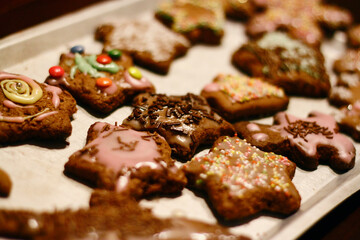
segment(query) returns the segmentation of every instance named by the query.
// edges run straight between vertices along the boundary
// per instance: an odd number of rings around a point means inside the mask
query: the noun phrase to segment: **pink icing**
[[[210,83],[206,85],[203,89],[204,91],[209,92],[216,92],[221,90],[220,85],[215,82],[211,83]]]
[[[22,106],[15,103],[11,101],[6,99],[6,100],[3,101],[4,106],[11,109],[16,108],[32,108],[35,106]]]
[[[260,127],[256,124],[254,123],[250,123],[247,125],[247,129],[250,131],[260,131]]]
[[[2,116],[0,112],[0,121],[11,122],[17,123],[21,123],[25,121],[25,118],[23,117],[18,116],[14,117],[6,116]]]
[[[62,91],[59,87],[53,86],[48,85],[46,84],[45,90],[52,93],[52,102],[55,108],[59,108],[58,107],[60,103],[60,99],[59,96],[62,92]]]
[[[110,125],[110,131],[105,131],[99,134],[98,137],[85,146],[85,148],[89,148],[96,147],[97,151],[94,155],[96,161],[103,164],[116,172],[120,171],[124,167],[134,167],[136,168],[144,166],[148,166],[151,168],[159,168],[162,166],[154,160],[161,157],[156,143],[153,138],[147,137],[149,133],[137,131],[119,126]],[[120,145],[119,140],[121,138],[121,142],[127,144],[131,145],[135,148],[133,150],[125,149],[119,149]],[[96,123],[93,130],[99,131],[107,124],[105,123]],[[91,156],[84,156],[85,159],[92,161]],[[146,137],[145,141],[144,137]]]
[[[105,88],[101,88],[101,90],[107,94],[111,95],[116,93],[116,92],[118,88],[116,84],[115,83],[114,81],[110,86]]]
[[[343,162],[350,163],[354,157],[355,153],[355,149],[350,139],[344,135],[339,133],[335,129],[337,128],[335,119],[329,115],[314,111],[310,113],[310,117],[305,119],[301,119],[283,112],[279,113],[273,118],[280,123],[280,130],[280,134],[284,137],[289,139],[291,144],[299,147],[304,152],[309,156],[315,156],[317,153],[317,145],[330,145],[337,148],[339,156]],[[284,129],[289,125],[287,121],[294,122],[300,120],[308,122],[316,122],[319,126],[328,128],[328,130],[332,132],[332,137],[328,138],[322,134],[318,134],[310,133],[306,135],[305,139],[301,137],[295,137]]]
[[[58,111],[53,111],[45,113],[44,113],[40,115],[33,119],[36,121],[41,121],[47,117],[58,113]]]
[[[13,74],[1,71],[0,72],[0,80],[7,79],[20,79],[28,83],[29,84],[37,85],[34,80],[28,77],[23,75]]]
[[[128,72],[129,71],[125,71],[124,74],[124,78],[126,82],[130,84],[133,89],[143,89],[148,87],[152,87],[152,85],[148,80],[147,78],[143,77],[139,80],[132,77]]]
[[[269,139],[269,136],[267,134],[263,133],[255,133],[257,134],[253,134],[252,137],[254,139],[257,141],[265,141]]]

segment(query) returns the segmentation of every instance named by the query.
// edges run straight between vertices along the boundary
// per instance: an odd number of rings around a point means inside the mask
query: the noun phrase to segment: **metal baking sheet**
[[[68,144],[29,141],[24,144],[16,144],[0,148],[0,167],[9,174],[14,184],[10,198],[0,199],[0,207],[10,209],[23,209],[52,211],[70,208],[75,209],[88,206],[88,202],[91,192],[90,188],[63,175],[64,165],[70,155],[84,146],[88,127],[96,121],[105,121],[111,123],[120,122],[130,114],[131,108],[125,105],[107,117],[99,119],[79,106],[73,121],[73,133],[68,139]],[[140,18],[151,18],[158,1],[146,0],[121,0],[117,1],[107,1],[21,32],[0,40],[0,69],[10,72],[24,74],[43,83],[49,67],[57,64],[60,53],[68,51],[70,47],[76,44],[84,45],[88,53],[96,53],[101,51],[102,45],[94,40],[93,34],[95,27],[108,17],[117,16]],[[346,173],[337,174],[327,166],[321,166],[315,171],[310,172],[298,169],[293,180],[302,198],[302,205],[298,212],[288,217],[281,217],[261,214],[249,220],[230,227],[233,234],[243,234],[255,239],[291,239],[297,237],[338,204],[360,188],[360,167],[358,152],[355,167]],[[143,73],[155,84],[158,93],[176,94],[197,93],[219,73],[240,73],[230,64],[230,56],[241,44],[247,41],[243,25],[238,22],[227,20],[225,26],[225,36],[220,46],[211,46],[197,45],[190,49],[187,55],[174,61],[168,75],[161,76],[143,69]],[[144,199],[141,204],[152,208],[154,213],[160,216],[180,215],[214,224],[216,220],[204,200],[196,196],[186,188],[178,198],[162,198],[149,201]],[[326,99],[309,99],[292,97],[287,112],[305,118],[310,111],[317,110],[331,114],[337,109],[330,107]],[[323,43],[322,50],[325,55],[327,67],[331,71],[332,62],[344,52],[345,33],[338,32],[333,39]],[[272,123],[272,117],[258,120],[262,123]],[[357,152],[360,145],[356,144]]]

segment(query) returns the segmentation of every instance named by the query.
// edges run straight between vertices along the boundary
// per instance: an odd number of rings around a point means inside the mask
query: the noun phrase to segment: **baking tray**
[[[120,108],[104,118],[97,118],[79,106],[72,122],[74,132],[68,139],[68,144],[60,143],[46,143],[39,141],[31,141],[0,148],[0,167],[9,174],[13,182],[10,198],[0,199],[0,207],[8,209],[28,209],[38,211],[49,211],[87,207],[92,189],[63,175],[64,165],[70,155],[84,146],[88,127],[96,121],[105,121],[113,124],[119,123],[130,114],[131,108],[127,106]],[[95,41],[93,35],[95,27],[108,17],[119,16],[138,18],[151,18],[158,1],[146,0],[120,0],[118,1],[107,1],[15,34],[0,40],[0,69],[10,72],[23,74],[42,82],[48,74],[48,68],[57,64],[60,53],[68,51],[71,46],[78,44],[84,45],[88,53],[99,53],[103,44]],[[359,157],[357,153],[355,167],[346,173],[337,174],[327,166],[319,166],[316,171],[305,171],[298,168],[293,180],[302,198],[301,209],[289,217],[281,217],[263,213],[229,228],[235,234],[243,234],[255,239],[293,239],[300,235],[333,208],[360,188],[360,168]],[[168,75],[162,76],[142,69],[143,73],[155,84],[158,93],[162,93],[182,95],[188,92],[199,93],[204,85],[208,83],[219,73],[240,73],[230,64],[230,56],[239,46],[247,41],[243,24],[227,20],[225,24],[225,36],[220,46],[211,46],[197,45],[190,49],[187,55],[174,61]],[[152,208],[155,215],[166,216],[180,215],[210,223],[216,223],[216,219],[204,200],[185,188],[180,197],[142,200],[140,204]],[[297,97],[291,97],[288,112],[300,117],[306,117],[310,111],[316,110],[331,114],[337,110],[330,106],[326,99],[308,99]],[[323,43],[322,50],[326,58],[326,64],[331,74],[331,63],[342,54],[345,48],[345,34],[337,31],[334,38]],[[272,117],[257,120],[258,122],[272,124]],[[358,153],[360,144],[355,144]],[[204,154],[206,150],[197,154]]]

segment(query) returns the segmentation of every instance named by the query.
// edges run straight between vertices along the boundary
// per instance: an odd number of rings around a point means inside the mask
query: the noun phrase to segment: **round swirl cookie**
[[[94,187],[115,191],[125,195],[129,195],[136,198],[140,198],[155,194],[167,194],[180,193],[186,183],[186,179],[182,171],[177,168],[170,156],[171,152],[170,148],[166,141],[156,133],[142,132],[137,131],[121,126],[117,126],[105,123],[97,122],[88,129],[87,143],[85,147],[71,155],[68,162],[65,165],[65,174],[79,180],[85,181]]]
[[[203,156],[194,158],[183,166],[184,170],[189,182],[188,186],[206,191],[212,205],[220,216],[227,220],[238,220],[255,214],[263,210],[289,215],[300,208],[301,197],[291,180],[295,172],[296,165],[285,157],[271,153],[264,152],[237,137],[224,136],[218,139],[214,144],[209,153]]]
[[[174,155],[183,161],[189,161],[194,154],[197,148],[201,145],[212,144],[219,137],[223,135],[232,135],[235,133],[232,125],[213,111],[207,103],[206,99],[200,96],[189,93],[182,96],[168,96],[164,94],[150,94],[146,93],[137,96],[134,100],[133,104],[134,108],[132,113],[123,121],[123,125],[128,126],[137,130],[144,130],[156,132],[163,136],[169,144]]]
[[[49,84],[40,83],[26,76],[0,71],[0,144],[7,144],[19,141],[34,139],[54,139],[65,140],[72,132],[71,119],[72,115],[77,111],[76,106],[76,102],[72,96],[66,91],[61,90],[60,88],[48,85]]]
[[[229,121],[234,121],[253,117],[257,117],[266,115],[270,115],[279,111],[287,109],[289,99],[282,89],[269,83],[263,81],[259,78],[253,78],[245,76],[225,74],[219,74],[213,81],[213,82],[205,86],[201,92],[201,96],[205,97],[210,106],[220,115]]]
[[[106,114],[128,102],[136,95],[143,92],[154,92],[155,90],[152,84],[137,68],[132,65],[132,58],[116,49],[113,49],[106,53],[96,54],[84,54],[84,48],[81,46],[74,46],[68,54],[61,54],[59,66],[54,66],[49,69],[49,75],[45,82],[51,85],[58,86],[69,91],[79,102],[83,103],[88,107],[98,112]]]
[[[288,95],[296,95],[308,97],[327,97],[330,87],[330,82],[324,64],[324,58],[319,50],[303,43],[291,37],[287,34],[282,32],[273,32],[265,34],[262,38],[255,41],[251,41],[241,46],[232,56],[232,62],[236,67],[254,77],[261,77],[266,81],[283,88]]]
[[[172,61],[176,58],[185,55],[190,46],[190,42],[185,37],[170,30],[154,19],[136,19],[112,19],[114,20],[108,21],[97,27],[95,34],[96,39],[103,42],[105,51],[109,51],[113,49],[119,49],[129,54],[133,58],[135,63],[139,65],[161,74],[167,74],[170,68]]]
[[[265,151],[272,152],[286,156],[298,166],[307,170],[315,170],[319,164],[328,164],[334,171],[347,171],[354,167],[355,161],[355,148],[350,138],[340,133],[335,120],[332,116],[318,112],[311,112],[308,117],[304,119],[296,117],[284,112],[280,112],[274,116],[274,125],[267,125],[248,122],[239,122],[234,125],[239,137],[246,139],[247,142]]]

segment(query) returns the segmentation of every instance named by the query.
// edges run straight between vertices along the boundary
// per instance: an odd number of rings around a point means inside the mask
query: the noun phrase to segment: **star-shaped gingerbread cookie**
[[[34,139],[55,139],[64,140],[72,133],[71,119],[73,114],[77,111],[75,99],[66,91],[61,90],[60,88],[43,83],[39,83],[27,76],[0,71],[0,144],[7,144],[19,141]]]
[[[223,28],[224,22],[224,15],[222,1],[216,0],[209,0],[205,1],[201,0],[164,0],[159,5],[155,15],[157,19],[158,19],[175,31],[184,35],[193,43],[201,42],[208,44],[220,44],[224,32]]]
[[[219,215],[228,220],[232,220],[244,218],[264,210],[285,214],[290,214],[296,211],[300,206],[301,199],[299,194],[291,180],[295,171],[295,164],[285,157],[277,154],[264,152],[237,137],[224,136],[218,139],[214,144],[209,153],[203,156],[194,158],[183,166],[186,175],[189,180],[189,186],[204,190],[207,194],[212,204]]]
[[[296,38],[300,39],[309,44],[319,46],[323,38],[323,32],[320,26],[324,26],[328,29],[332,29],[333,30],[349,26],[352,22],[352,17],[350,12],[342,8],[324,3],[322,0],[293,0],[289,1],[277,0],[253,0],[257,6],[265,7],[265,11],[255,15],[248,23],[246,27],[247,33],[251,36],[255,37],[267,32],[274,31],[280,29],[285,29]]]
[[[274,125],[266,125],[247,122],[239,122],[234,125],[239,136],[245,139],[251,144],[265,151],[269,151],[286,156],[300,167],[309,170],[315,170],[319,164],[328,164],[333,169],[337,171],[346,171],[354,167],[355,161],[355,148],[351,140],[346,136],[340,133],[335,120],[332,116],[315,111],[310,113],[308,117],[303,119],[284,112],[279,113],[274,116]]]
[[[163,138],[156,133],[151,133],[144,131],[137,131],[121,126],[117,126],[101,122],[97,122],[90,127],[87,138],[87,143],[85,147],[71,155],[65,166],[65,173],[77,179],[86,181],[95,187],[114,191],[137,198],[157,194],[179,193],[183,188],[186,183],[186,179],[183,173],[174,164],[174,160],[170,158],[171,152],[170,147]]]
[[[181,96],[169,96],[162,94],[149,94],[145,93],[136,97],[133,103],[134,109],[130,116],[123,121],[123,125],[128,126],[137,130],[144,130],[157,132],[166,139],[170,146],[174,155],[184,161],[188,161],[194,154],[196,150],[200,145],[211,144],[219,137],[223,135],[234,135],[234,130],[231,124],[226,121],[216,113],[212,111],[205,98],[191,93]]]

